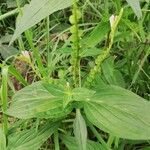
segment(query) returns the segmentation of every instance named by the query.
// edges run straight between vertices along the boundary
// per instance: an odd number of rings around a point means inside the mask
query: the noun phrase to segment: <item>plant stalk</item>
[[[7,111],[8,103],[8,66],[4,66],[2,69],[2,79],[1,94],[2,104],[3,118],[3,128],[5,135],[7,135],[8,129],[8,116],[4,113]]]
[[[55,149],[56,150],[60,150],[59,141],[59,136],[58,131],[59,130],[55,131],[54,136]]]
[[[9,17],[18,13],[19,13],[19,9],[17,8],[15,9],[10,11],[0,16],[0,21]]]
[[[75,21],[74,25],[75,29],[75,31],[73,35],[75,37],[73,37],[74,39],[73,44],[72,48],[73,46],[73,55],[72,53],[73,61],[73,75],[75,87],[77,87],[81,85],[80,81],[79,77],[80,79],[80,60],[79,53],[80,49],[79,40],[79,31],[77,13],[77,5],[76,0],[74,0],[73,3],[73,11],[72,11]]]

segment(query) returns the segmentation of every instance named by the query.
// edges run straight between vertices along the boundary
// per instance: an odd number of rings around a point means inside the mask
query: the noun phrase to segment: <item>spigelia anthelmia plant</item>
[[[149,1],[130,0],[122,1],[116,0],[112,1],[82,0],[17,0],[13,2],[8,1],[3,1],[1,6],[0,25],[4,30],[0,38],[0,53],[1,61],[0,65],[1,71],[0,82],[1,86],[0,95],[0,150],[71,150],[128,150],[139,149],[143,150],[150,149],[149,145],[150,141],[150,113],[149,92],[149,61],[150,47],[149,42],[150,34],[148,28],[150,15],[149,11],[150,5]],[[16,28],[13,35],[14,22],[13,21],[17,13]],[[7,7],[10,9],[7,13]]]

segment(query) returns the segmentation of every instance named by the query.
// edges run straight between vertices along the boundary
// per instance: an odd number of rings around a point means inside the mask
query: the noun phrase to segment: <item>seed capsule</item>
[[[75,17],[76,16],[72,15],[69,17],[69,21],[71,24],[75,24],[76,20],[75,22]]]
[[[76,26],[74,25],[70,27],[70,32],[73,33],[71,34],[76,33]]]

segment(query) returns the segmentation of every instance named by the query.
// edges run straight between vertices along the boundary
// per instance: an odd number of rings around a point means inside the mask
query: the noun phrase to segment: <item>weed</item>
[[[0,81],[1,85],[0,112],[0,150],[36,150],[53,149],[58,150],[62,149],[77,150],[98,150],[149,149],[150,131],[150,112],[149,93],[150,89],[149,84],[149,53],[150,55],[149,40],[150,36],[149,29],[149,21],[150,15],[149,11],[150,1],[129,0],[123,1],[116,0],[112,1],[88,0],[73,1],[69,0],[17,0],[14,3],[7,0],[1,2],[0,26],[3,30],[0,36],[1,72]],[[14,17],[18,14],[16,21],[16,30],[12,31],[14,27]]]

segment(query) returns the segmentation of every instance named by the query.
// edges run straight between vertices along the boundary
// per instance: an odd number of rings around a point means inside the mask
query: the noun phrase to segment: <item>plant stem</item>
[[[115,33],[118,25],[120,21],[123,14],[123,10],[122,8],[119,14],[119,16],[117,16],[113,23],[111,27],[111,31],[109,36],[109,40],[110,40],[108,45],[103,51],[96,59],[95,61],[95,65],[94,68],[91,69],[88,78],[87,76],[87,81],[85,83],[86,86],[88,86],[92,83],[95,78],[96,74],[101,71],[100,68],[103,61],[109,56],[114,40]]]
[[[2,81],[1,94],[2,104],[3,118],[3,128],[5,135],[7,135],[8,129],[8,118],[6,114],[3,114],[7,111],[8,103],[8,66],[4,66],[2,69]]]
[[[102,17],[102,15],[95,7],[90,1],[91,0],[87,0],[88,5],[92,8],[95,12],[96,13],[101,17]]]
[[[141,61],[141,62],[138,69],[135,73],[132,80],[131,85],[130,84],[129,88],[136,82],[141,71],[143,66],[144,66],[144,64],[148,57],[150,53],[150,47],[148,47],[145,55]]]
[[[109,146],[107,144],[100,135],[91,123],[88,122],[89,126],[91,130],[99,141],[107,150],[110,150]]]
[[[108,144],[110,148],[113,143],[115,139],[115,137],[114,136],[110,134],[107,144],[107,146]]]
[[[105,9],[105,14],[108,15],[109,13],[109,4],[108,0],[105,0],[104,3],[104,9],[105,7],[104,11]]]
[[[51,70],[50,68],[51,66],[50,50],[50,32],[49,34],[50,30],[49,32],[50,28],[50,24],[49,15],[46,20],[47,24],[47,65],[48,71],[47,69],[48,78]]]
[[[26,37],[31,48],[33,52],[33,54],[36,59],[39,70],[43,77],[46,77],[47,76],[42,62],[39,51],[34,45],[32,38],[32,35],[30,31],[29,30],[25,32]]]
[[[119,13],[119,12],[121,8],[121,1],[119,0],[114,0],[114,4],[116,8],[117,13]]]
[[[19,0],[16,0],[16,3],[20,14],[22,17],[23,14],[21,9]]]
[[[0,16],[0,21],[9,17],[18,13],[19,11],[19,9],[17,8],[4,14]]]
[[[77,6],[76,0],[74,0],[73,7],[73,11],[72,11],[75,21],[74,25],[75,29],[75,31],[73,35],[74,36],[73,39],[74,37],[73,43],[73,47],[72,45],[73,51],[73,55],[72,53],[73,61],[73,75],[75,87],[78,87],[80,84],[80,78],[79,80],[80,74],[80,63],[79,52],[80,48],[79,41],[79,30],[78,25]]]
[[[59,130],[55,131],[54,136],[55,149],[56,150],[60,150],[59,143],[59,138],[58,131]]]

